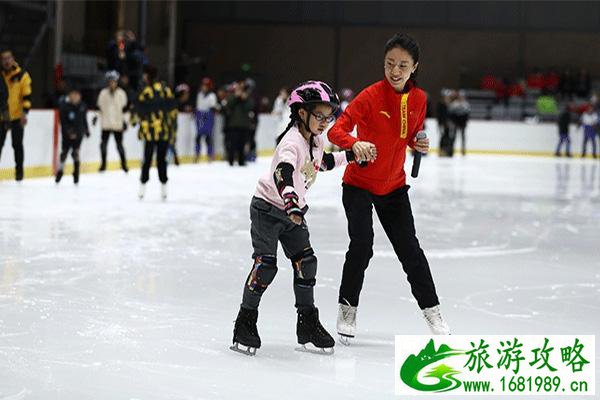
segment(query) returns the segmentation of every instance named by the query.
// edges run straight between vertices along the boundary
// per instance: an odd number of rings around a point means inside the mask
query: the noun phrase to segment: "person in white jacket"
[[[128,172],[126,157],[124,148],[122,143],[124,130],[126,130],[125,113],[128,101],[126,92],[118,86],[119,74],[117,71],[110,71],[106,73],[107,85],[100,93],[98,97],[97,104],[101,120],[101,128],[102,132],[101,141],[101,165],[99,171],[101,172],[106,170],[107,152],[108,141],[112,133],[114,137],[121,162],[121,168],[126,172]]]

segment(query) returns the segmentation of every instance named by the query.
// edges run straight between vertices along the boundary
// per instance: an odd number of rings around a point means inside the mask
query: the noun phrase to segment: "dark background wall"
[[[338,87],[361,88],[382,77],[382,46],[394,32],[403,31],[417,37],[423,49],[418,82],[436,98],[442,87],[475,87],[486,72],[509,77],[523,76],[533,68],[587,68],[597,80],[600,75],[600,1],[588,2],[567,1],[545,2],[502,1],[464,2],[409,1],[401,2],[226,2],[199,2],[177,1],[177,76],[195,86],[203,76],[210,75],[222,84],[241,77],[241,64],[249,64],[263,94],[273,97],[282,85],[292,85],[309,78],[326,80]],[[64,3],[64,51],[104,57],[106,44],[118,27],[138,31],[141,2],[112,0],[108,1],[68,1]],[[168,58],[168,0],[147,1],[148,18],[146,40],[148,57],[166,74]],[[43,92],[53,90],[53,40],[51,34],[45,38],[30,67],[35,80],[34,104],[40,105]]]
[[[188,80],[195,84],[203,73],[213,76],[219,80],[233,79],[243,63],[251,64],[254,75],[266,94],[273,95],[281,85],[291,85],[308,78],[326,79],[339,87],[361,88],[382,76],[382,46],[394,32],[402,31],[413,35],[421,43],[422,53],[419,83],[434,95],[443,87],[476,86],[483,74],[492,73],[502,76],[518,77],[535,67],[560,69],[569,66],[575,69],[586,67],[596,78],[600,72],[600,2],[414,2],[180,2],[178,39],[180,55],[203,58],[204,62],[189,69]]]

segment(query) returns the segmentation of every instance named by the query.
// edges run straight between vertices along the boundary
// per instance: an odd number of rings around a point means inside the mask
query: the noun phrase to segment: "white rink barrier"
[[[493,121],[470,121],[467,127],[467,152],[476,153],[535,155],[549,156],[553,154],[558,140],[557,125],[552,123],[544,123],[532,124],[521,122]],[[42,176],[51,174],[53,158],[60,149],[60,134],[55,129],[55,112],[51,110],[32,110],[29,114],[24,139],[26,176]],[[275,139],[283,130],[288,122],[270,114],[260,114],[256,137],[258,154],[265,154],[273,150],[275,145]],[[178,119],[179,126],[177,144],[178,153],[183,162],[190,162],[194,155],[196,126],[192,113],[180,113]],[[100,124],[92,126],[91,121],[96,112],[90,111],[88,115],[91,129],[91,137],[84,139],[81,149],[81,159],[84,166],[83,170],[91,170],[99,165],[100,157]],[[137,136],[137,128],[129,128],[124,135],[124,145],[128,158],[133,166],[138,165],[142,155],[142,145]],[[0,159],[0,176],[5,176],[14,169],[14,160],[9,133],[6,140]],[[217,116],[214,138],[216,155],[222,156],[224,147],[223,120],[221,116]],[[436,150],[439,144],[439,132],[435,119],[427,119],[426,130],[430,139],[432,149]],[[583,136],[581,130],[573,125],[571,129],[572,151],[576,154],[580,153]],[[108,155],[109,163],[113,168],[117,167],[118,156],[114,141],[111,137],[108,147]],[[207,147],[202,143],[203,155]]]

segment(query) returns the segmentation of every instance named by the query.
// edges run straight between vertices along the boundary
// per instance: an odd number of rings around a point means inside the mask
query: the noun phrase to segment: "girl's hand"
[[[294,214],[290,214],[292,215],[289,215],[290,220],[297,225],[301,225],[303,220],[303,218],[298,215]]]
[[[416,140],[416,137],[414,146],[415,150],[419,152],[424,154],[428,153],[430,144],[429,141],[429,137],[428,139],[427,137],[422,139]]]
[[[352,150],[354,153],[356,161],[374,161],[377,156],[377,150],[374,144],[364,141],[358,141],[352,146]]]

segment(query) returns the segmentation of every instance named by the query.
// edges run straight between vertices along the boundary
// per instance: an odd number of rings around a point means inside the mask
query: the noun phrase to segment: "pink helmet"
[[[334,110],[334,111],[338,109],[340,105],[340,101],[337,94],[332,89],[329,85],[321,81],[308,81],[301,84],[293,90],[288,99],[287,105],[292,109],[299,107],[306,104],[313,104],[324,103],[330,105]]]

